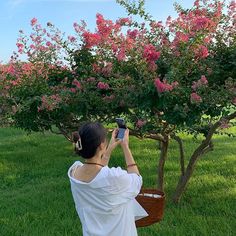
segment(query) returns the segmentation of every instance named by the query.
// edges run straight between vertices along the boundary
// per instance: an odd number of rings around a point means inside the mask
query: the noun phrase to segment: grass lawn
[[[0,236],[76,236],[82,236],[81,225],[74,207],[67,171],[70,165],[76,160],[81,160],[78,156],[74,156],[71,144],[62,137],[50,134],[33,134],[28,136],[22,131],[3,127],[0,131]],[[166,175],[165,183],[166,191],[168,197],[163,221],[149,227],[138,229],[139,236],[185,236],[236,235],[236,139],[220,136],[216,136],[215,141],[215,150],[205,156],[198,162],[194,175],[180,204],[176,206],[171,202],[170,197],[178,179],[179,168],[177,143],[171,142],[169,156],[165,167]],[[130,145],[143,177],[145,187],[156,187],[157,156],[159,152],[156,148],[156,142],[151,140],[140,141],[136,138],[130,137]],[[109,166],[126,166],[120,149],[117,149],[111,158]],[[184,144],[189,154],[200,141],[194,140],[189,136],[184,136]]]

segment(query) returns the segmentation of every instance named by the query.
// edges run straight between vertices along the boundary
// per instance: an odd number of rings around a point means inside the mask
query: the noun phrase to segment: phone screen
[[[126,126],[125,122],[123,118],[116,118],[116,121],[118,125],[119,129],[118,133],[116,138],[119,139],[123,139],[124,137],[125,131],[127,127]]]

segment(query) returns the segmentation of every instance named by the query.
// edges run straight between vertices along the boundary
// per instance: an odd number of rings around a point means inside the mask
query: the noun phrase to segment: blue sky
[[[95,27],[95,17],[97,12],[102,13],[105,17],[113,20],[127,15],[126,14],[125,10],[117,4],[115,0],[0,0],[0,27],[1,31],[0,44],[0,61],[7,62],[13,51],[17,49],[15,45],[19,30],[21,29],[25,32],[30,32],[30,21],[34,16],[38,19],[40,23],[44,25],[49,21],[55,24],[60,29],[67,34],[73,33],[73,22],[79,22],[82,18],[87,22],[88,26],[92,31]],[[170,15],[175,16],[173,4],[175,2],[181,3],[182,6],[189,7],[193,4],[194,0],[146,0],[146,10],[158,20],[165,20]]]

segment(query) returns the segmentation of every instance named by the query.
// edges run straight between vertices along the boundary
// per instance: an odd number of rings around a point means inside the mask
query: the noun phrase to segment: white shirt
[[[135,173],[129,173],[119,167],[115,168],[116,167],[109,168],[108,166],[104,166],[99,172],[93,180],[87,183],[76,179],[72,176],[71,170],[78,165],[79,166],[84,164],[79,161],[75,161],[68,171],[68,176],[70,180],[72,193],[76,209],[82,224],[83,236],[137,236],[137,232],[135,224],[135,220],[148,216],[147,212],[143,208],[136,200],[135,198],[140,191],[142,184],[142,176],[140,176]]]

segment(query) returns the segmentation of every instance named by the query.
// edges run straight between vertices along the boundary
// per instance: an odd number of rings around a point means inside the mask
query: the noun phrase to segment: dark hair
[[[92,158],[95,154],[99,145],[106,140],[107,133],[106,130],[102,124],[98,122],[87,122],[80,127],[78,131],[73,133],[72,135],[74,143],[75,143],[81,138],[82,149],[80,151],[76,146],[75,149],[75,153],[79,155],[86,159]]]

